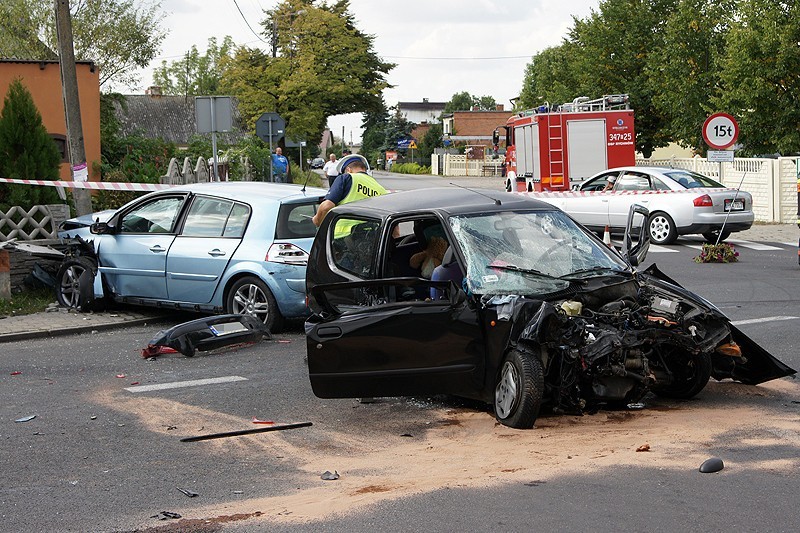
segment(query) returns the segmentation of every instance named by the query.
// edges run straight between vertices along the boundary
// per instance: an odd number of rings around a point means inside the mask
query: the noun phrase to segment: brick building
[[[504,106],[500,104],[492,111],[477,110],[463,111],[457,111],[450,114],[443,115],[442,119],[444,136],[454,144],[465,145],[478,145],[491,146],[493,130],[505,125],[507,121],[514,113],[504,110]],[[501,128],[500,133],[501,145],[504,140],[504,132]]]

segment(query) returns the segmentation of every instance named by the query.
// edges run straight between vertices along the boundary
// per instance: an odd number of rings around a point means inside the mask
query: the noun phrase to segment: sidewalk
[[[157,312],[118,310],[107,312],[86,313],[68,312],[64,309],[51,312],[43,312],[20,316],[0,318],[0,343],[17,341],[34,338],[105,330],[127,326],[140,325],[157,321],[163,317],[162,313]]]

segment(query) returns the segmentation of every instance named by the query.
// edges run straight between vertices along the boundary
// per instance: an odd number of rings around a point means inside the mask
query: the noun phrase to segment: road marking
[[[146,392],[160,390],[172,389],[206,385],[242,381],[248,380],[247,378],[236,376],[227,376],[223,377],[195,380],[175,382],[159,384],[128,387],[124,390],[134,393]]]
[[[756,319],[751,319],[735,321],[731,321],[731,324],[737,326],[747,324],[761,323],[765,322],[782,321],[800,319],[800,317],[794,316],[775,316],[773,317],[768,317]]]
[[[782,250],[782,248],[764,244],[748,241],[729,239],[725,242],[727,242],[747,248],[759,251]]]
[[[659,245],[656,245],[651,243],[648,250],[648,253],[673,253],[681,251],[677,249]],[[623,241],[612,240],[612,245],[619,250],[621,250],[623,246]]]
[[[793,248],[798,246],[798,243],[790,242],[782,242],[784,243],[779,243],[781,244]]]

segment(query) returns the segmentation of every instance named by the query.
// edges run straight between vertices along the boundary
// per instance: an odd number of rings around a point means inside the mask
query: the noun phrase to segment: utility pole
[[[68,144],[73,181],[88,181],[88,169],[86,161],[77,80],[70,11],[69,0],[55,0],[56,24],[63,99],[64,103]],[[88,190],[75,187],[72,192],[77,215],[83,215],[92,213],[91,200]]]

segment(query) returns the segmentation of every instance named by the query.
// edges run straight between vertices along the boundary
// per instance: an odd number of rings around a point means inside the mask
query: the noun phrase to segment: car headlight
[[[273,243],[268,250],[265,260],[269,262],[274,262],[279,263],[306,266],[308,261],[308,253],[295,245],[290,243]]]

